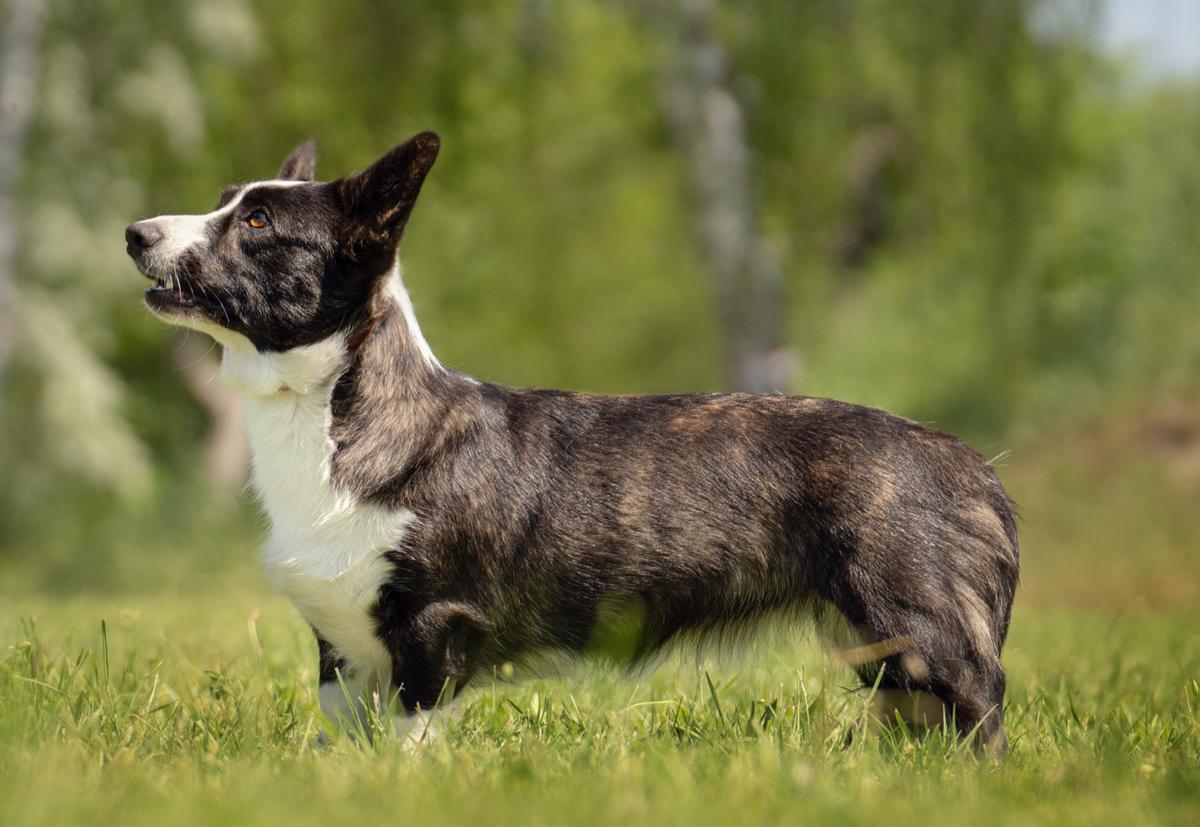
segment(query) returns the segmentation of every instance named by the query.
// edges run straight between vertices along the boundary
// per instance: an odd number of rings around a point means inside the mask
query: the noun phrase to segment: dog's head
[[[126,229],[127,251],[142,273],[155,283],[144,295],[149,309],[168,322],[213,332],[219,339],[227,331],[247,338],[259,351],[284,351],[322,340],[361,321],[382,278],[392,269],[400,239],[422,184],[437,155],[440,141],[434,133],[423,133],[398,146],[363,171],[332,182],[314,182],[315,146],[310,142],[301,145],[285,161],[276,179],[226,188],[212,213],[188,216],[162,216],[137,222]]]

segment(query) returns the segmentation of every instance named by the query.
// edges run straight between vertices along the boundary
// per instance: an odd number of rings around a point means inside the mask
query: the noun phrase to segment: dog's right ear
[[[278,180],[289,181],[293,180],[310,182],[314,179],[317,154],[315,141],[310,139],[297,146],[283,163],[277,175]]]
[[[393,149],[365,170],[337,181],[334,185],[351,227],[345,242],[348,251],[359,257],[385,253],[394,253],[426,176],[436,159],[440,146],[440,139],[434,132],[423,132]]]

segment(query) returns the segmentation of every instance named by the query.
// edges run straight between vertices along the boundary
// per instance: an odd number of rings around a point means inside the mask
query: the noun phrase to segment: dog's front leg
[[[373,737],[373,731],[378,722],[386,718],[389,702],[389,679],[382,679],[370,668],[348,664],[319,633],[315,633],[318,645],[319,661],[319,679],[318,700],[322,713],[341,731],[353,737],[365,737],[369,742]]]
[[[431,742],[440,735],[444,727],[460,717],[462,713],[462,705],[456,700],[447,700],[439,703],[429,710],[419,707],[403,715],[394,716],[392,720],[393,731],[406,747],[416,748]]]
[[[466,684],[474,672],[486,645],[487,625],[481,612],[468,604],[455,601],[440,601],[427,606],[409,619],[394,637],[392,681],[406,715],[394,722],[397,735],[414,745],[427,742],[435,736],[443,723],[457,713],[456,694]]]

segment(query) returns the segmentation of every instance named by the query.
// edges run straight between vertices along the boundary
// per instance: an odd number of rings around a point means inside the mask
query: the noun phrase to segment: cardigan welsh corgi
[[[880,410],[818,398],[729,393],[610,396],[509,387],[477,380],[441,365],[422,336],[397,263],[401,236],[441,142],[425,132],[396,147],[363,171],[327,183],[314,180],[315,146],[298,146],[273,179],[228,187],[208,214],[143,219],[126,229],[127,251],[149,281],[144,302],[162,320],[208,333],[223,346],[222,377],[244,397],[255,487],[271,520],[264,556],[270,575],[314,629],[319,651],[321,706],[335,720],[355,722],[367,707],[393,704],[415,721],[483,669],[548,651],[593,654],[615,625],[635,619],[620,659],[640,663],[675,639],[737,630],[766,615],[806,613],[835,622],[859,644],[855,666],[863,681],[882,690],[936,697],[958,732],[984,751],[1003,752],[1005,673],[1000,662],[1020,566],[1013,506],[987,462],[960,440]]]

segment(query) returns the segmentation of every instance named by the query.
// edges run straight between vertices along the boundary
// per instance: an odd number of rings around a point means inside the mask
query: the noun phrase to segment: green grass
[[[869,824],[896,817],[994,823],[1196,822],[1200,817],[1200,652],[1191,612],[1141,612],[1121,617],[1085,610],[1034,610],[1018,613],[1006,657],[1012,687],[1006,716],[1013,752],[1000,766],[979,763],[940,731],[920,737],[871,725],[864,693],[853,691],[850,673],[805,643],[764,647],[734,662],[675,659],[652,674],[628,680],[585,668],[540,681],[483,678],[467,695],[463,716],[440,739],[414,752],[392,741],[365,748],[343,739],[321,748],[316,737],[325,725],[315,704],[313,647],[304,626],[284,603],[261,593],[25,601],[22,620],[7,621],[0,665],[0,820],[4,825],[92,823],[328,823],[332,820],[440,823],[610,823],[634,820],[668,824],[803,821]]]

